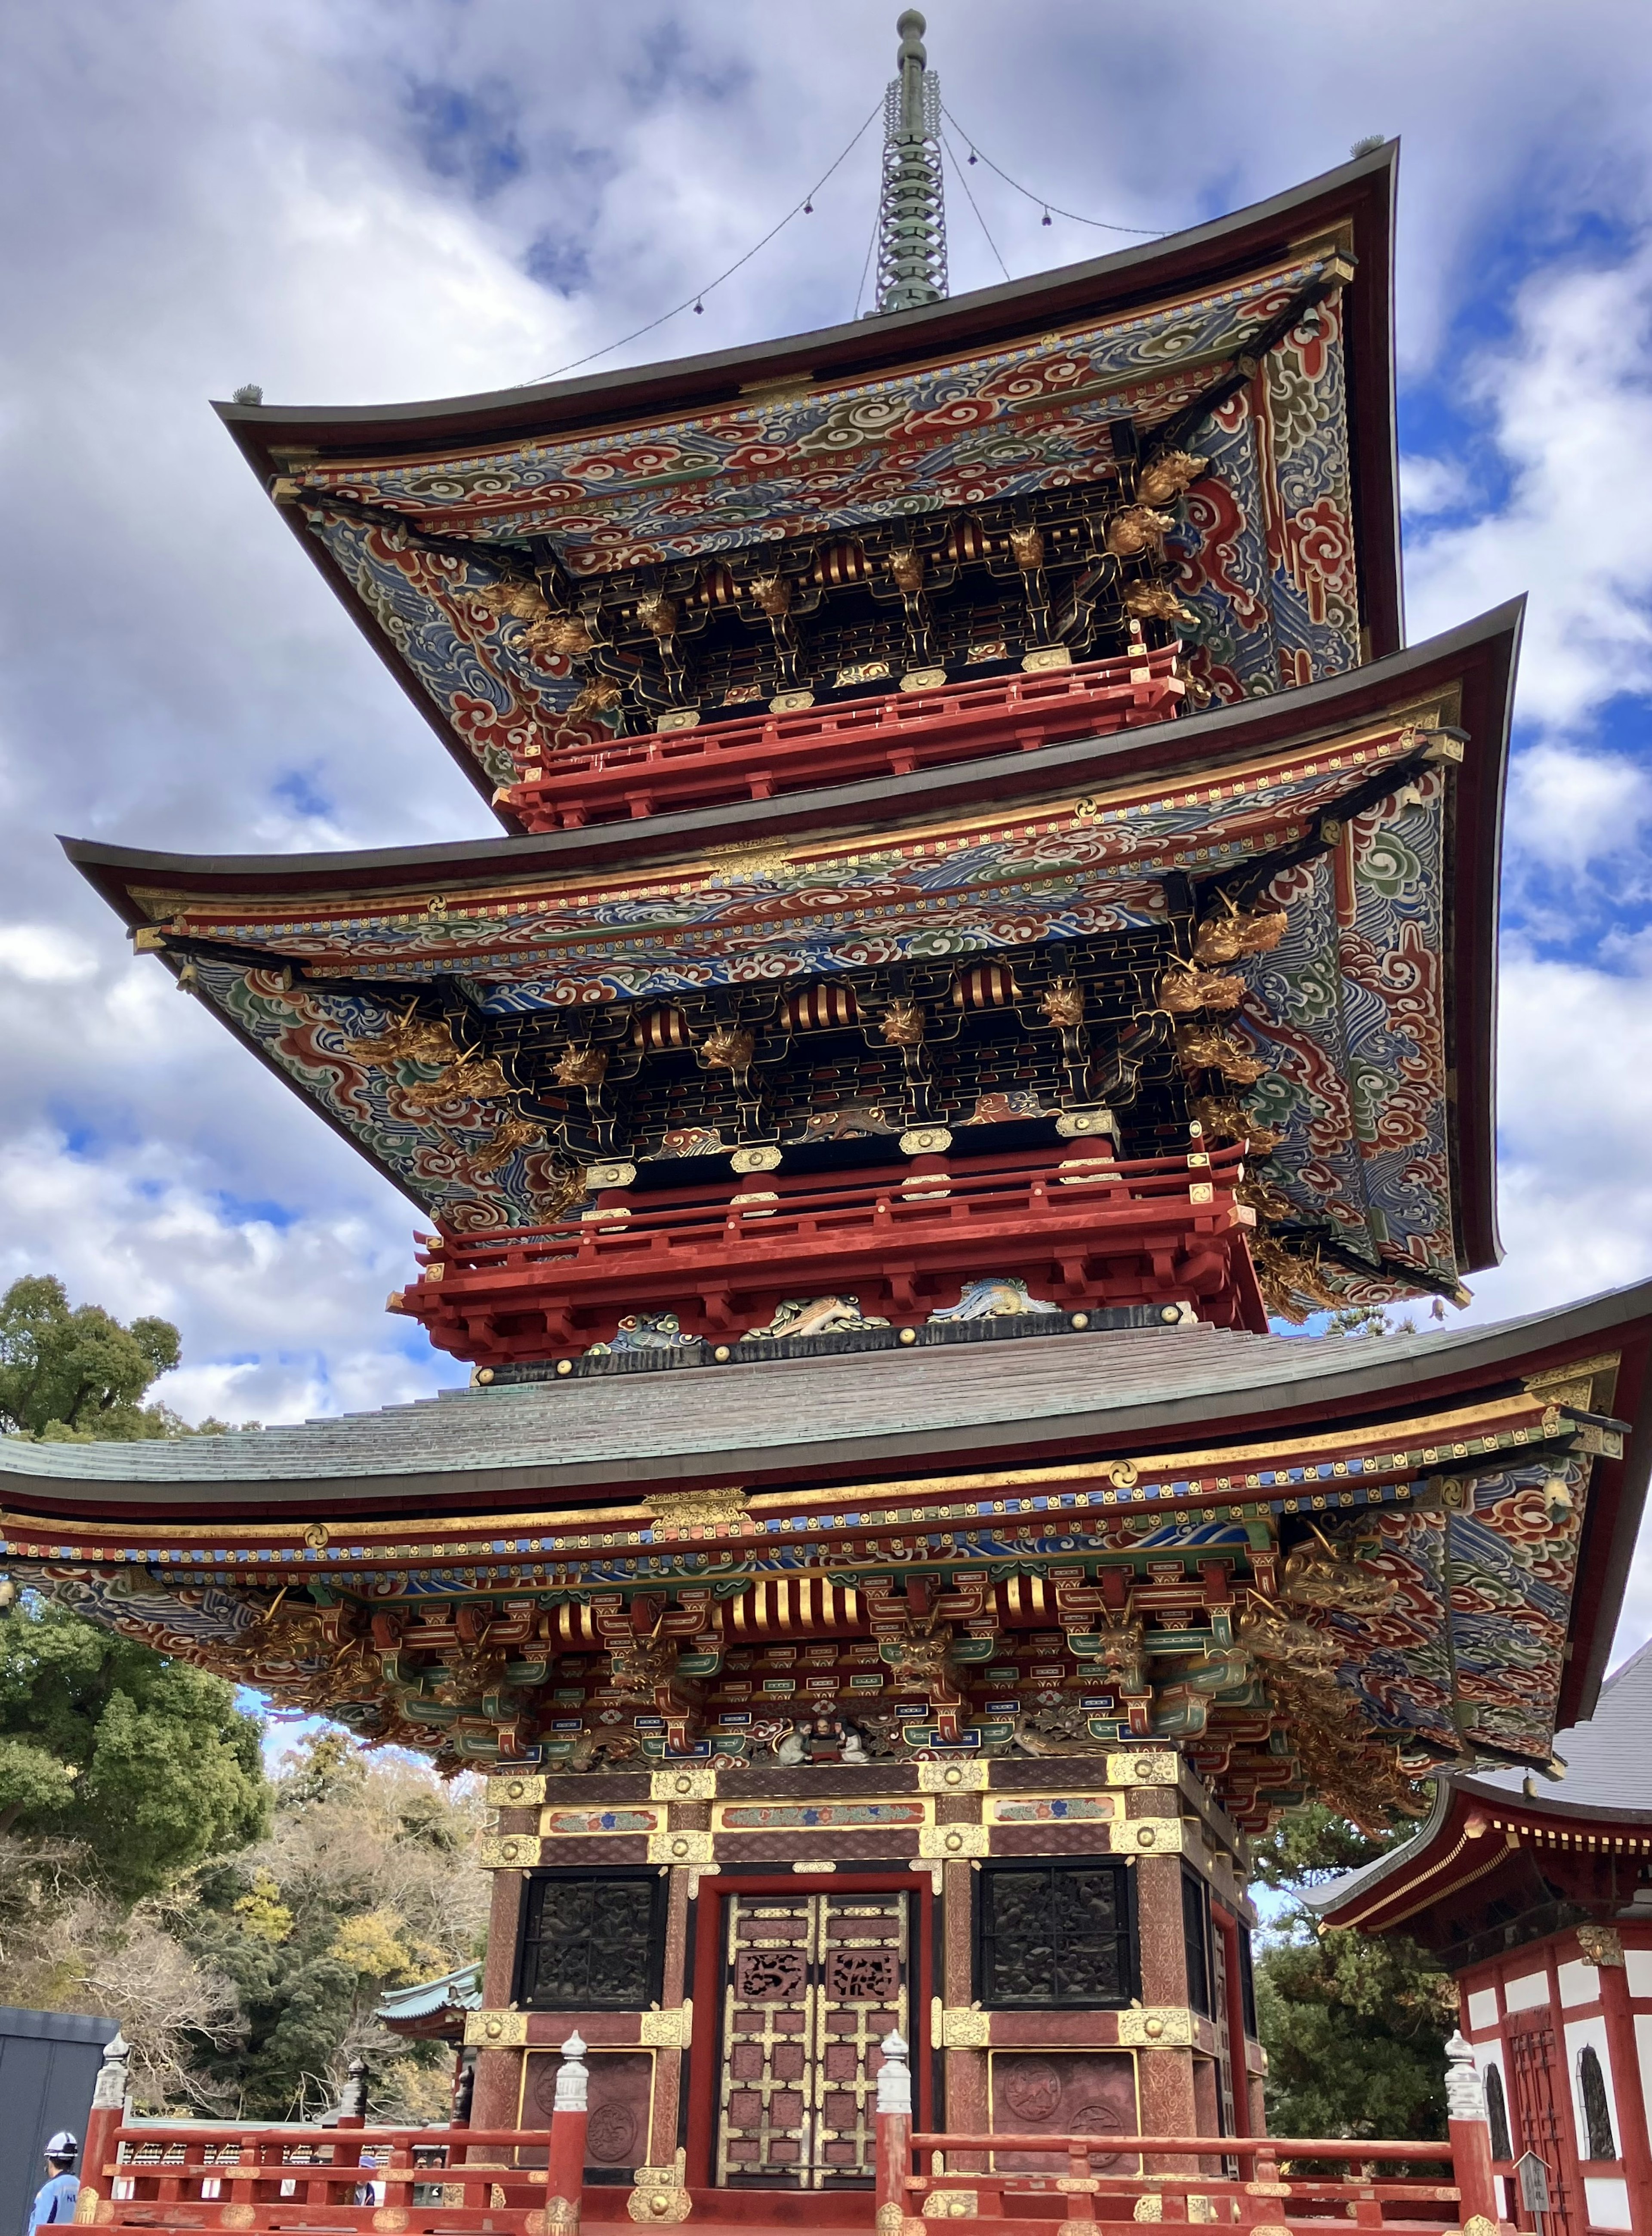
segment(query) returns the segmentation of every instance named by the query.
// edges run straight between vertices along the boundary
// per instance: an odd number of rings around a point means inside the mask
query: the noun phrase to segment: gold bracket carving
[[[1190,2009],[1174,2007],[1157,2007],[1121,2011],[1118,2015],[1118,2041],[1122,2046],[1192,2048],[1196,2039],[1195,2018]]]
[[[516,2011],[484,2009],[468,2013],[465,2022],[464,2041],[466,2046],[493,2048],[523,2047],[528,2042],[528,2015]]]
[[[690,2045],[693,2023],[693,2000],[686,1997],[681,2005],[641,2014],[641,2044],[645,2047],[686,2049]]]
[[[931,2190],[925,2198],[922,2208],[922,2216],[925,2220],[951,2218],[976,2217],[978,2213],[978,2193],[973,2190],[956,2189],[952,2190]]]
[[[656,1832],[648,1836],[648,1861],[657,1864],[704,1865],[714,1861],[713,1844],[714,1835],[708,1830]]]
[[[989,1783],[988,1764],[984,1760],[959,1763],[922,1761],[918,1765],[919,1793],[929,1794],[987,1791]]]
[[[650,1784],[650,1799],[658,1801],[698,1801],[714,1799],[717,1792],[717,1773],[714,1769],[700,1766],[653,1771]]]
[[[646,1502],[645,1509],[653,1526],[675,1532],[695,1527],[741,1526],[747,1520],[747,1491],[739,1485],[681,1493],[658,1493]]]
[[[1580,1954],[1585,1961],[1599,1968],[1621,1969],[1625,1968],[1625,1956],[1621,1933],[1613,1926],[1585,1923],[1576,1929]]]
[[[486,1838],[481,1843],[479,1862],[484,1870],[520,1869],[536,1865],[542,1858],[542,1845],[538,1835],[511,1835],[498,1838]]]
[[[513,1775],[490,1777],[487,1782],[486,1802],[489,1807],[496,1809],[538,1807],[547,1799],[547,1779],[542,1776]]]

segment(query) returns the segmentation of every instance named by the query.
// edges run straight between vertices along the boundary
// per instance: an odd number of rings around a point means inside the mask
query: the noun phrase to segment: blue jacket
[[[73,2222],[80,2185],[78,2176],[71,2170],[50,2177],[37,2192],[29,2215],[28,2232],[43,2224]]]

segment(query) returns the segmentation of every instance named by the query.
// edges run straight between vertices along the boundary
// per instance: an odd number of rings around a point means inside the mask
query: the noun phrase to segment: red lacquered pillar
[[[1597,1974],[1609,2054],[1618,2145],[1629,2195],[1631,2224],[1636,2236],[1652,2236],[1652,2147],[1649,2144],[1646,2096],[1641,2071],[1635,2018],[1620,1951],[1616,1962],[1600,1963]]]

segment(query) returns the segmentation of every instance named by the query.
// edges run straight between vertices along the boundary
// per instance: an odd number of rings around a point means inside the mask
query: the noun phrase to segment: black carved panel
[[[546,1876],[530,1880],[517,2000],[526,2009],[585,2010],[643,2010],[656,1999],[662,1957],[663,1880],[657,1873],[625,1875],[611,1872]]]
[[[1128,1873],[1122,1863],[988,1867],[979,1875],[978,1978],[981,2002],[988,2008],[1120,2006],[1134,1993],[1135,1951]]]

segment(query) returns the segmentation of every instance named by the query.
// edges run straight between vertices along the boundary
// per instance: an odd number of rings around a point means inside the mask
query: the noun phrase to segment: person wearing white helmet
[[[76,2136],[63,2129],[51,2135],[43,2153],[48,2178],[37,2192],[30,2209],[25,2236],[43,2225],[74,2221],[80,2184],[73,2168],[80,2147]]]

